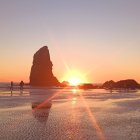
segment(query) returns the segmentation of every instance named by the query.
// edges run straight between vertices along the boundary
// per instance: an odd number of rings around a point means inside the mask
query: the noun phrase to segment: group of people
[[[24,82],[22,80],[19,84],[20,90],[21,91],[23,91]],[[14,88],[14,82],[12,80],[10,86],[11,94]]]

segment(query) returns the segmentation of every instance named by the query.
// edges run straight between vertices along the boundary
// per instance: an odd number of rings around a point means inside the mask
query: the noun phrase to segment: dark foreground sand
[[[0,94],[0,140],[140,140],[140,91],[118,92],[110,93],[109,91],[101,90],[93,90],[81,91],[66,89],[52,89],[48,90],[44,89],[33,89],[31,90],[25,90],[23,94],[19,94],[19,91],[14,91],[12,96],[10,96],[10,92],[6,91],[1,91]]]

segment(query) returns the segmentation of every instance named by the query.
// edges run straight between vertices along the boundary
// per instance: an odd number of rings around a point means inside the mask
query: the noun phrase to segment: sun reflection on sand
[[[99,124],[95,117],[93,113],[90,109],[90,108],[83,95],[81,94],[80,94],[79,90],[75,89],[72,89],[72,93],[75,94],[79,95],[80,97],[80,99],[86,109],[87,112],[90,120],[91,120],[92,124],[96,131],[97,135],[98,136],[100,140],[105,140],[105,137],[100,125]],[[45,101],[34,108],[33,112],[37,110],[38,109],[40,109],[43,105],[47,103],[55,97],[61,94],[63,92],[61,91],[62,92],[58,91],[60,92],[55,92],[51,97],[45,100]],[[71,102],[73,108],[76,104],[77,102],[77,97],[72,97],[72,101]],[[77,112],[73,112],[73,116],[75,113]]]
[[[93,113],[94,112],[91,112],[90,108],[87,103],[84,97],[82,96],[84,95],[80,95],[80,97],[85,107],[88,114],[88,116],[89,116],[93,126],[96,130],[96,132],[100,140],[106,140],[106,139],[100,125],[99,124],[96,119]]]
[[[75,105],[77,103],[77,99],[78,98],[74,97],[72,99],[72,103],[71,101],[72,105]]]
[[[90,109],[90,108],[83,95],[81,94],[80,93],[78,89],[72,89],[72,91],[74,95],[77,94],[80,96],[80,99],[83,103],[84,107],[85,107],[89,117],[91,121],[93,126],[96,130],[97,135],[100,140],[106,140],[106,139],[100,125],[99,124],[95,117],[93,113]],[[78,98],[74,97],[72,99],[72,103],[71,101],[72,105],[75,105],[77,103],[77,99]]]
[[[75,94],[77,93],[77,89],[73,88],[75,89],[72,89],[72,93]]]

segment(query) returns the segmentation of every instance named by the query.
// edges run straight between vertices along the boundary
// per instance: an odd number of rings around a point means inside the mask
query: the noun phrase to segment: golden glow
[[[69,85],[75,86],[79,85],[81,82],[80,78],[76,77],[70,77],[70,79],[68,79],[68,82],[71,84]]]
[[[75,94],[77,93],[77,89],[72,89],[72,93]]]
[[[71,86],[76,86],[82,83],[86,83],[87,82],[86,75],[86,74],[80,71],[76,70],[73,69],[73,70],[68,67],[70,66],[66,65],[66,64],[65,62],[65,66],[67,70],[65,74],[62,79],[62,81],[68,81]]]

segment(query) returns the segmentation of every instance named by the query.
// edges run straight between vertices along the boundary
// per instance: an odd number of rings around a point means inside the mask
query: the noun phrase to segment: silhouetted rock
[[[78,86],[80,89],[91,89],[96,88],[92,85],[94,84],[86,83]]]
[[[33,60],[33,64],[31,69],[30,78],[30,85],[35,86],[58,86],[59,84],[59,82],[56,77],[55,78],[52,72],[52,67],[53,65],[50,59],[50,56],[49,51],[47,46],[45,46],[41,48],[34,54]]]
[[[114,88],[116,83],[112,80],[108,81],[106,81],[102,86],[103,88],[107,88],[110,89]]]
[[[129,80],[123,80],[116,82],[115,87],[116,88],[120,88],[131,89],[135,89],[139,87],[139,85],[136,81],[132,79],[127,79]]]
[[[139,84],[134,80],[132,79],[129,79],[125,80],[121,80],[117,82],[111,81],[113,80],[105,82],[102,86],[104,88],[112,89],[115,88],[129,89],[134,89],[139,88]]]
[[[70,85],[68,81],[64,81],[59,85],[62,87],[68,87]]]

